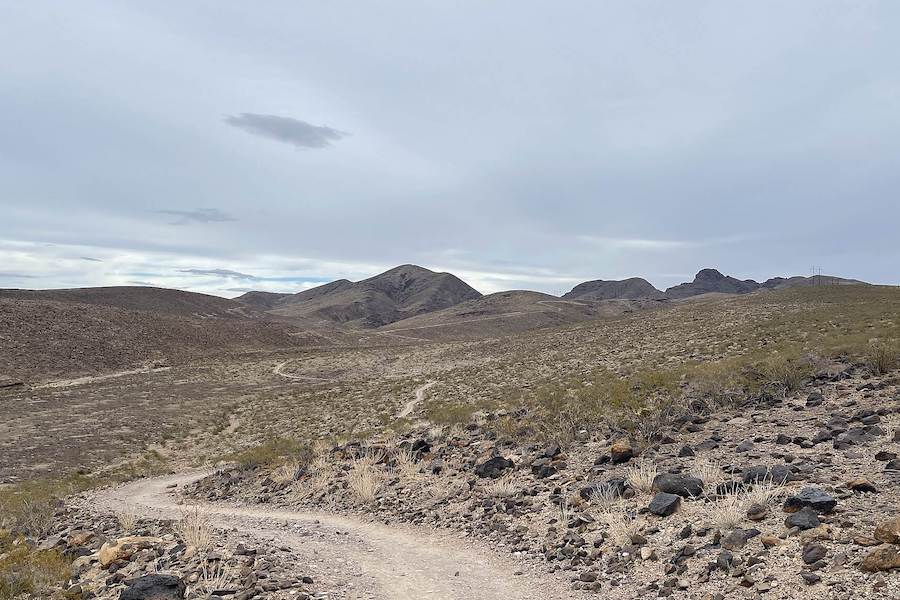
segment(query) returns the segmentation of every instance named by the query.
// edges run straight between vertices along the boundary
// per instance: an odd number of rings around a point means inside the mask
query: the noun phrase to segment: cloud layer
[[[291,292],[330,278],[358,279],[406,262],[458,273],[483,292],[522,287],[561,294],[582,280],[642,276],[663,288],[691,278],[700,267],[714,267],[743,279],[822,271],[876,282],[897,283],[900,161],[899,3],[886,0],[852,3],[836,0],[612,3],[575,0],[548,11],[545,1],[424,3],[304,3],[275,0],[267,12],[234,1],[119,3],[87,0],[46,8],[35,2],[6,3],[0,23],[0,55],[17,58],[0,62],[0,182],[0,286],[50,287],[144,282],[227,295],[242,287]]]

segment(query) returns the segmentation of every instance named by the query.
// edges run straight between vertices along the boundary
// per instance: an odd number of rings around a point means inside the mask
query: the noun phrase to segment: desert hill
[[[523,290],[513,290],[486,295],[442,310],[426,313],[389,324],[376,330],[379,334],[396,335],[414,339],[439,340],[451,340],[472,339],[507,335],[620,315],[638,308],[643,308],[654,301],[626,300],[592,301],[570,300],[543,293]]]
[[[208,318],[209,311],[204,309],[201,316],[187,316],[159,310],[152,312],[84,302],[20,298],[3,293],[0,297],[0,379],[24,380],[28,382],[62,376],[87,375],[140,367],[147,361],[161,359],[168,364],[177,364],[188,359],[225,353],[298,347],[310,343],[302,336],[290,335],[289,328],[283,324],[248,318]]]
[[[869,285],[864,282],[857,280],[824,275],[818,275],[809,277],[797,276],[787,278],[779,277],[771,278],[760,284],[752,279],[741,280],[725,275],[714,269],[707,268],[699,271],[692,282],[684,283],[668,288],[665,293],[665,297],[672,299],[681,299],[709,293],[736,294],[744,294],[766,289],[783,289],[797,287],[832,285]]]
[[[595,280],[582,283],[576,286],[569,292],[563,295],[562,299],[602,300],[617,299],[660,299],[664,297],[664,293],[657,289],[644,278],[633,277],[623,280]]]
[[[41,290],[0,289],[0,299],[61,302],[111,307],[134,311],[140,311],[199,318],[217,318],[238,319],[257,318],[261,316],[259,312],[242,303],[212,295],[172,289],[141,286],[115,286],[103,287]]]
[[[278,299],[268,311],[274,316],[285,319],[317,320],[342,324],[350,327],[373,328],[414,316],[447,308],[468,300],[480,298],[481,294],[454,275],[447,273],[438,273],[413,265],[402,265],[375,276],[358,282],[340,280]],[[246,295],[238,299],[244,302]]]

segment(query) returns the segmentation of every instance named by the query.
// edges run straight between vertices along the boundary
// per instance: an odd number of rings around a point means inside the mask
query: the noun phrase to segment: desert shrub
[[[257,446],[233,453],[225,457],[226,461],[234,462],[244,469],[252,469],[260,467],[267,467],[279,465],[288,461],[292,461],[304,466],[308,465],[312,458],[312,451],[308,444],[291,438],[279,438],[272,439]]]
[[[805,380],[813,374],[812,363],[809,358],[793,356],[786,353],[773,353],[755,365],[756,382],[763,387],[773,388],[783,396],[789,395],[799,390],[802,386]]]
[[[864,356],[864,360],[869,370],[875,375],[883,375],[897,368],[900,364],[900,345],[883,342],[875,342],[870,344]]]
[[[348,474],[348,481],[349,489],[357,500],[366,504],[374,502],[383,485],[383,474],[376,465],[380,460],[380,458],[372,455],[366,455],[361,458],[356,460],[352,465]]]
[[[0,528],[20,532],[33,537],[42,537],[52,532],[55,525],[54,514],[60,499],[71,493],[87,488],[81,477],[61,480],[36,480],[23,482],[7,489],[0,490]]]
[[[41,598],[51,597],[50,590],[61,588],[71,578],[70,562],[57,551],[40,551],[30,547],[21,540],[16,541],[10,534],[0,532],[0,600],[9,600],[28,595]]]
[[[658,470],[655,464],[650,460],[642,459],[629,467],[626,472],[626,480],[631,488],[642,493],[649,494],[652,490],[652,485],[653,481],[658,474]]]
[[[208,550],[212,543],[212,534],[213,530],[211,521],[206,511],[197,504],[184,510],[181,518],[176,525],[176,529],[186,544],[193,547],[202,553]]]
[[[514,496],[519,493],[519,488],[511,474],[507,474],[497,479],[492,481],[484,486],[484,491],[488,496],[496,498],[506,498]]]

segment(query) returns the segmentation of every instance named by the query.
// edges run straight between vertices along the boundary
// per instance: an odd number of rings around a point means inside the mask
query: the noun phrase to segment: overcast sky
[[[823,271],[883,283],[900,283],[900,2],[828,1],[541,2],[431,1],[226,2],[218,1],[90,2],[0,1],[0,288],[149,284],[233,296],[249,289],[294,291],[337,278],[359,279],[404,262],[455,272],[483,292],[522,287],[560,294],[582,280],[643,276],[661,288],[690,279],[699,268],[709,266],[745,279]]]

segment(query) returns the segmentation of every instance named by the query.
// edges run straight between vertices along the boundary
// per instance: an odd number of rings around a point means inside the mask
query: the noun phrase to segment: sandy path
[[[286,360],[276,365],[273,371],[274,374],[288,379],[300,381],[309,381],[328,382],[332,381],[331,379],[312,377],[313,376],[298,375],[284,372],[284,369],[292,360]]]
[[[344,590],[331,597],[371,598],[381,600],[455,599],[508,600],[570,599],[573,594],[563,583],[546,575],[538,576],[527,565],[517,564],[510,558],[500,556],[472,540],[465,540],[447,533],[401,526],[391,527],[333,515],[254,507],[206,504],[207,513],[217,527],[236,529],[270,545],[289,546],[299,567],[312,564],[325,566],[332,580],[328,582]],[[173,484],[180,486],[200,478],[203,474],[191,473],[138,481],[94,495],[90,500],[92,509],[103,512],[127,511],[151,518],[179,518],[182,508],[169,487]],[[519,570],[529,573],[516,575]]]
[[[172,367],[158,367],[156,368],[144,368],[115,372],[102,375],[90,376],[86,376],[73,379],[59,380],[45,383],[40,385],[34,386],[35,389],[43,389],[62,388],[99,382],[137,374],[148,374],[167,371]]]
[[[424,399],[425,392],[438,382],[434,381],[430,381],[417,388],[416,387],[414,399],[407,403],[403,409],[397,414],[397,418],[404,418],[410,415],[416,406],[421,403]]]

